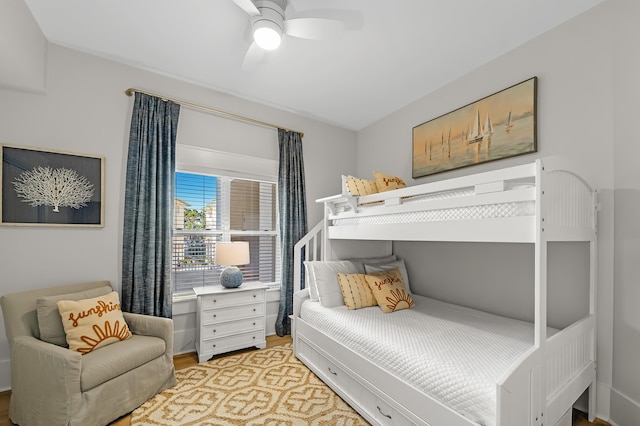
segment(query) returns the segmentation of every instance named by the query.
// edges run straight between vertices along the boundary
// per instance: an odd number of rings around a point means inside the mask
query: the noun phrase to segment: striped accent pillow
[[[338,273],[338,280],[344,300],[347,309],[351,310],[374,306],[378,304],[365,277],[365,274],[352,274]]]
[[[353,177],[354,176],[342,176],[343,182],[343,188],[346,193],[350,195],[356,196],[360,196],[372,194],[377,193],[378,189],[375,181]]]

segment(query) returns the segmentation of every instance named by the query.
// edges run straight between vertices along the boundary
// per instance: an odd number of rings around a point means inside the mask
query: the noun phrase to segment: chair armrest
[[[69,410],[68,403],[74,396],[79,397],[81,390],[81,373],[82,355],[69,349],[39,340],[32,336],[18,336],[13,341],[11,348],[11,387],[12,395],[20,404],[21,409],[29,410],[36,407],[46,413],[51,408],[51,413]]]
[[[302,303],[306,300],[310,299],[309,290],[307,287],[294,293],[293,298],[293,314],[295,317],[299,317]]]
[[[124,319],[133,334],[158,337],[165,340],[167,348],[167,354],[172,357],[173,355],[174,328],[172,320],[168,318],[156,317],[155,316],[123,312]]]

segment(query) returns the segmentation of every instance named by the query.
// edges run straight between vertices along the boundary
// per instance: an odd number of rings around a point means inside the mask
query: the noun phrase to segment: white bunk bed
[[[497,426],[557,425],[585,390],[589,390],[589,417],[592,421],[595,415],[596,341],[595,301],[596,283],[596,193],[583,178],[562,163],[551,159],[523,165],[359,197],[340,195],[317,200],[325,205],[325,219],[295,246],[294,307],[292,334],[296,356],[372,424],[450,426],[479,425],[386,369],[347,345],[336,341],[333,336],[301,318],[301,307],[310,297],[300,281],[302,260],[331,260],[332,244],[338,240],[481,242],[527,243],[535,246],[535,277],[534,340],[532,346],[507,369],[496,383],[495,416]],[[547,327],[547,245],[555,241],[588,242],[590,251],[589,314],[551,336]]]

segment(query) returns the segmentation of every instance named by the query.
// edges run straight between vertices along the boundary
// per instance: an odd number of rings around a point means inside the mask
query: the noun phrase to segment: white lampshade
[[[241,241],[239,242],[220,242],[216,243],[215,256],[215,261],[216,265],[233,266],[249,264],[250,260],[249,243]]]

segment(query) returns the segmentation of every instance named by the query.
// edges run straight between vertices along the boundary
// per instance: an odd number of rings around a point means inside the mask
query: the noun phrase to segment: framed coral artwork
[[[536,112],[537,76],[419,125],[413,127],[412,166],[412,177],[416,178],[496,160],[536,152],[537,148],[536,131]]]
[[[0,186],[1,192],[0,215],[0,224],[7,226],[55,226],[104,227],[104,157],[7,145],[0,145]]]

